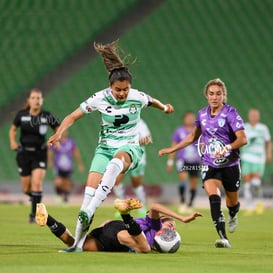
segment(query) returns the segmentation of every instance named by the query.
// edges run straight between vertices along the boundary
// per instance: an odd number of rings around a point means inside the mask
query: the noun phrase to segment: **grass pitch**
[[[133,273],[159,273],[163,272],[172,273],[176,272],[195,273],[224,273],[228,272],[237,273],[273,273],[273,210],[268,210],[262,215],[244,216],[242,211],[239,215],[239,226],[235,233],[228,235],[232,245],[232,249],[216,249],[213,242],[218,238],[212,224],[209,210],[201,210],[206,216],[188,224],[176,223],[182,239],[182,244],[178,252],[171,254],[152,253],[148,254],[88,252],[82,253],[58,253],[58,250],[64,248],[62,242],[52,235],[47,227],[40,227],[35,224],[27,224],[27,218],[30,208],[25,205],[0,204],[0,273],[37,273],[42,272],[51,273],[72,273],[81,272],[114,273],[128,272]],[[65,207],[47,206],[49,213],[62,222],[74,233],[78,207],[72,206]],[[97,210],[92,228],[105,220],[113,218],[114,208],[103,206]]]

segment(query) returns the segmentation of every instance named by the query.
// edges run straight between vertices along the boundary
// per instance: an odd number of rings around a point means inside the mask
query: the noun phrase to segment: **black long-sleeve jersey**
[[[20,110],[16,115],[14,119],[13,123],[16,127],[20,127],[21,131],[20,136],[20,142],[23,147],[29,147],[39,149],[43,148],[46,144],[46,135],[49,125],[53,129],[57,128],[60,124],[57,118],[51,113],[47,111],[43,110],[36,116],[30,115],[29,110]]]

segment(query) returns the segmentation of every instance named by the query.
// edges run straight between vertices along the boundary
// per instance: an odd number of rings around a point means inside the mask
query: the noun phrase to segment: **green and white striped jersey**
[[[241,159],[248,162],[255,163],[264,163],[266,158],[266,142],[271,140],[271,138],[270,133],[268,128],[265,124],[261,123],[257,123],[253,128],[249,123],[245,123],[245,130],[248,141],[248,144],[242,147],[241,150]]]
[[[147,107],[151,97],[143,92],[131,88],[128,94],[126,101],[122,102],[117,101],[113,96],[110,87],[95,93],[85,101],[80,104],[81,109],[86,115],[98,110],[101,114],[101,127],[99,139],[99,144],[101,147],[118,148],[127,144],[139,145],[139,133],[137,129],[137,125],[140,119],[140,115],[142,108]]]

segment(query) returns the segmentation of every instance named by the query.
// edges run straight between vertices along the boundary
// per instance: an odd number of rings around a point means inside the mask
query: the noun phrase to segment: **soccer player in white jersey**
[[[101,127],[99,141],[91,165],[87,179],[83,201],[79,213],[75,234],[75,241],[72,247],[66,250],[70,252],[81,249],[95,212],[111,191],[119,174],[127,172],[137,167],[140,160],[143,154],[143,150],[139,143],[139,135],[137,129],[137,125],[139,121],[142,108],[150,106],[157,108],[168,114],[173,112],[173,107],[169,104],[164,104],[152,97],[131,87],[132,81],[132,75],[117,52],[119,44],[115,41],[104,45],[95,43],[94,48],[103,58],[104,63],[109,74],[109,87],[95,93],[85,101],[74,111],[65,117],[56,133],[48,139],[49,146],[58,144],[64,131],[68,128],[76,121],[85,115],[97,111],[101,112]]]
[[[260,198],[262,194],[261,189],[261,180],[263,176],[265,168],[265,163],[272,161],[272,147],[271,136],[268,127],[264,124],[260,122],[260,113],[258,109],[250,109],[248,113],[248,121],[245,125],[245,129],[248,140],[248,145],[242,147],[241,151],[242,169],[242,173],[244,184],[244,196],[246,203],[246,215],[251,215],[253,212],[255,207],[253,197],[253,191],[254,189]],[[256,203],[256,210],[257,214],[263,214],[263,207],[262,203]]]
[[[138,165],[138,167],[131,171],[130,170],[130,174],[131,182],[133,187],[133,191],[137,199],[141,201],[143,205],[142,207],[138,209],[138,216],[143,217],[146,213],[146,195],[144,187],[142,181],[145,171],[146,163],[146,155],[145,146],[153,141],[152,140],[151,133],[146,122],[141,118],[137,126],[139,135],[139,141],[142,146],[144,152],[142,157]],[[121,182],[125,174],[120,174],[117,180],[113,189],[115,196],[120,199],[126,199],[125,187]],[[121,216],[118,212],[114,216]]]

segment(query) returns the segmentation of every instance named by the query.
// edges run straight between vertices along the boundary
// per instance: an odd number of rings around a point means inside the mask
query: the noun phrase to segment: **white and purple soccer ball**
[[[159,230],[156,234],[154,238],[154,248],[158,251],[162,253],[172,253],[176,252],[179,248],[181,244],[181,238],[178,232],[174,230],[171,230],[167,228],[166,228]]]

